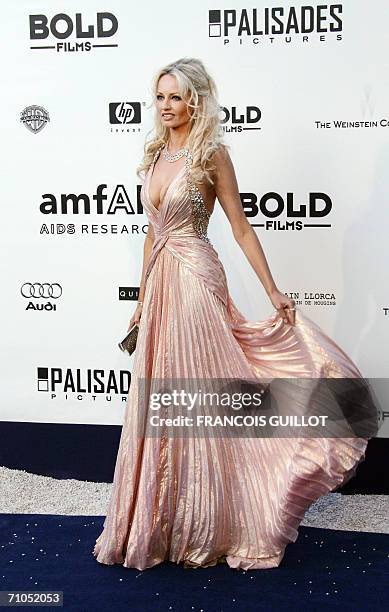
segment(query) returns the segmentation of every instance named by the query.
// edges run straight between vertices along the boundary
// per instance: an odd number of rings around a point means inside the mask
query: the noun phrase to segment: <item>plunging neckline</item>
[[[164,196],[160,202],[158,208],[154,205],[151,199],[150,190],[150,185],[156,163],[159,158],[160,152],[158,156],[152,163],[149,170],[149,175],[147,183],[147,190],[148,200],[152,208],[158,213],[160,212],[163,205],[173,185],[180,175],[185,168],[185,163],[176,174],[172,180],[169,184]]]

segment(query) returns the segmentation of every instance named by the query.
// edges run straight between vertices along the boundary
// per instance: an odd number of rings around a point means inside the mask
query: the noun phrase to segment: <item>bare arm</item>
[[[143,261],[142,272],[139,291],[139,300],[143,301],[145,290],[145,274],[150,255],[155,238],[153,226],[149,223],[148,229],[144,243],[143,250]],[[128,329],[130,329],[134,323],[139,323],[142,312],[142,305],[138,304],[136,309],[130,320],[129,324]]]
[[[140,283],[139,296],[139,300],[143,301],[144,294],[145,290],[145,274],[150,255],[155,238],[154,234],[154,230],[152,225],[153,224],[149,223],[148,229],[144,243],[143,252],[143,263],[141,279]]]
[[[278,290],[272,275],[264,252],[258,237],[244,214],[233,164],[226,148],[220,147],[213,157],[216,167],[216,171],[214,176],[216,195],[230,223],[234,237],[260,280],[272,304],[278,309],[283,309],[287,307],[287,311],[279,310],[286,320],[287,314],[290,323],[294,323],[294,311],[288,312],[290,308],[294,307],[294,302]]]

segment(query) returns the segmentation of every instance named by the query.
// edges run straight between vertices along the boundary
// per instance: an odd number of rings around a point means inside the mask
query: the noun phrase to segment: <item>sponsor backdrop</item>
[[[125,333],[137,301],[147,220],[140,201],[140,183],[134,171],[141,160],[144,142],[153,126],[151,79],[158,67],[186,55],[201,58],[218,84],[221,120],[233,162],[245,213],[260,238],[278,286],[347,351],[368,378],[385,378],[389,370],[389,296],[387,278],[389,222],[389,76],[388,0],[346,0],[337,3],[264,1],[220,5],[200,0],[192,4],[149,2],[136,4],[112,0],[104,4],[93,2],[20,2],[9,4],[3,14],[3,152],[2,268],[3,344],[1,421],[12,422],[102,425],[121,425],[131,377],[132,362],[117,345]],[[234,237],[222,208],[216,203],[208,233],[225,267],[232,297],[248,319],[257,320],[270,316],[274,309]],[[388,417],[379,435],[389,437]]]

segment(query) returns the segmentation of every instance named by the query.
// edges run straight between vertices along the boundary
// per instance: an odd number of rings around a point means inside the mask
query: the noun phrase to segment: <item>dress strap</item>
[[[207,243],[211,244],[211,242],[207,235],[207,230],[210,217],[211,216],[205,205],[202,194],[190,176],[190,169],[193,161],[193,157],[188,148],[186,150],[185,170],[186,176],[187,186],[192,205],[192,224],[198,236]]]

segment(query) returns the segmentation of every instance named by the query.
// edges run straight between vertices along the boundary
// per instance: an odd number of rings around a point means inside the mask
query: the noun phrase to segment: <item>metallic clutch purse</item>
[[[135,323],[126,335],[122,341],[118,343],[119,348],[123,351],[127,351],[130,356],[135,351],[139,328],[139,324]]]

